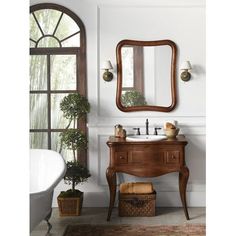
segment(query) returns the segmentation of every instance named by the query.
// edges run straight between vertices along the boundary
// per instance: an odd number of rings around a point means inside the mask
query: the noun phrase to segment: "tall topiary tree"
[[[88,143],[86,135],[80,130],[76,126],[77,121],[86,115],[90,110],[90,105],[86,97],[83,96],[78,93],[74,93],[68,95],[63,98],[60,104],[60,108],[63,113],[63,116],[68,120],[68,124],[66,127],[65,131],[60,134],[61,139],[61,143],[60,152],[61,152],[63,147],[73,151],[73,161],[67,161],[67,170],[64,179],[66,184],[72,184],[72,189],[68,190],[67,193],[72,195],[76,193],[75,187],[76,185],[85,181],[91,176],[87,168],[80,163],[79,162],[76,157],[76,151],[78,152],[87,148],[87,143]],[[73,128],[69,128],[72,122],[73,124]],[[81,191],[76,190],[79,192]]]

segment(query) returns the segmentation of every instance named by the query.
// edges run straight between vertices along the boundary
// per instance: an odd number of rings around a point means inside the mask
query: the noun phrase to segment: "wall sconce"
[[[190,69],[191,71],[192,67],[189,61],[184,61],[186,62],[183,62],[180,68],[180,70],[184,70],[183,71],[180,76],[183,81],[185,81],[185,82],[190,80],[191,76],[191,74],[189,72]]]
[[[108,70],[113,69],[111,62],[108,60],[106,61],[104,61],[101,68],[102,69],[106,71],[103,73],[103,79],[108,82],[112,80],[113,78],[113,74]]]

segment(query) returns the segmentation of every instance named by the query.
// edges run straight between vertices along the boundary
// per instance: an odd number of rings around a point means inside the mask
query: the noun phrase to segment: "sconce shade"
[[[180,68],[182,70],[191,70],[192,68],[192,67],[189,61],[184,61],[186,62],[183,62]]]
[[[106,62],[105,60],[102,64],[101,69],[103,69],[106,70],[104,69],[110,70],[108,69],[113,69],[111,62],[108,60]]]

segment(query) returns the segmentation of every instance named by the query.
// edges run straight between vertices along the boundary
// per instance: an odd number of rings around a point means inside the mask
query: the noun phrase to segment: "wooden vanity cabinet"
[[[156,177],[173,172],[179,172],[179,190],[181,199],[187,221],[189,218],[186,201],[186,188],[189,175],[189,171],[185,163],[185,146],[187,145],[187,141],[183,135],[179,135],[175,140],[167,140],[144,142],[139,141],[139,142],[126,141],[125,139],[118,138],[111,136],[107,142],[107,144],[110,150],[110,159],[106,174],[110,192],[110,201],[107,219],[109,222],[115,200],[116,192],[116,173],[124,173],[140,177]]]

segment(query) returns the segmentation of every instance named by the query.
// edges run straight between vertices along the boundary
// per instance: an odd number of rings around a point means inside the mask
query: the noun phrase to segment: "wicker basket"
[[[81,212],[83,201],[83,192],[82,195],[79,197],[60,197],[60,194],[57,198],[57,200],[59,208],[59,212],[60,216],[78,216],[82,213]]]
[[[119,216],[155,216],[156,198],[156,192],[154,191],[153,193],[149,194],[124,194],[119,192],[119,207],[118,205],[119,211]]]

